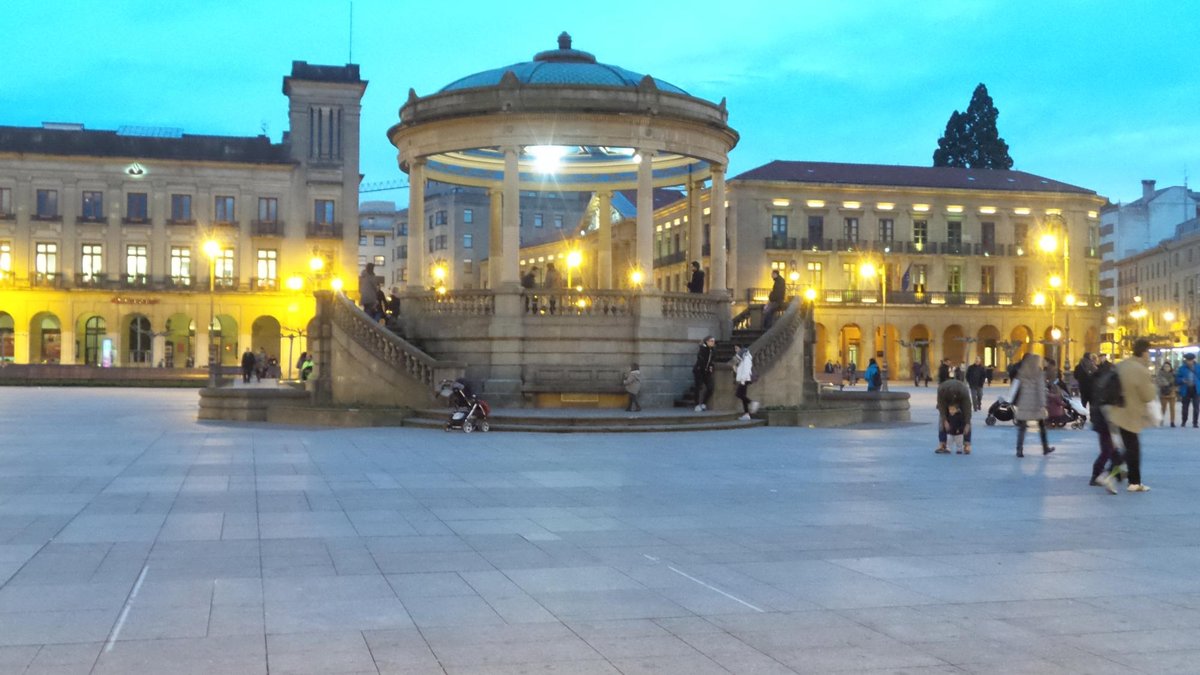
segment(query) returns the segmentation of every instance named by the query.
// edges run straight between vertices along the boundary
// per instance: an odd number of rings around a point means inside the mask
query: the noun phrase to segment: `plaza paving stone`
[[[1200,431],[1156,428],[1144,434],[1146,493],[1109,495],[1086,484],[1097,441],[1092,431],[1051,431],[1054,455],[1014,458],[1015,429],[1009,423],[987,428],[977,416],[972,456],[934,455],[932,388],[913,390],[912,423],[844,429],[759,428],[739,431],[618,434],[447,433],[413,428],[327,429],[198,421],[196,391],[6,388],[0,390],[0,673],[687,673],[1192,673],[1200,671]]]

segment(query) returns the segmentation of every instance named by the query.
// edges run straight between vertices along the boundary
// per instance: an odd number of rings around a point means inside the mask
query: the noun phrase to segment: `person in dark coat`
[[[1093,377],[1097,369],[1096,363],[1092,353],[1086,351],[1072,373],[1079,390],[1079,399],[1081,404],[1085,407],[1089,407],[1092,399],[1092,387]]]
[[[776,316],[782,307],[786,296],[786,284],[778,269],[772,271],[773,284],[768,296],[768,301],[763,311],[763,329],[767,331],[773,324]]]
[[[983,366],[981,359],[977,357],[972,365],[967,368],[965,376],[966,382],[970,390],[973,403],[973,410],[980,411],[981,407],[983,388],[986,382],[986,371]]]
[[[963,381],[951,378],[944,381],[938,386],[936,403],[939,414],[938,429],[938,447],[934,450],[938,454],[949,454],[950,450],[946,446],[948,436],[952,431],[950,421],[950,407],[955,406],[963,417],[962,422],[963,448],[964,454],[970,454],[971,448],[971,406],[972,398],[970,390]]]
[[[707,336],[701,343],[698,350],[696,361],[693,367],[693,373],[697,404],[694,409],[697,413],[706,410],[713,394],[714,384],[715,352],[716,341],[714,336]]]
[[[951,379],[951,373],[950,360],[947,358],[943,358],[938,368],[937,375],[937,380],[939,385],[947,380]]]
[[[692,272],[691,277],[687,284],[688,293],[704,293],[705,275],[698,260],[691,263]]]
[[[241,366],[243,383],[249,383],[251,375],[252,375],[255,369],[257,360],[251,349],[247,348],[243,354],[241,360]]]

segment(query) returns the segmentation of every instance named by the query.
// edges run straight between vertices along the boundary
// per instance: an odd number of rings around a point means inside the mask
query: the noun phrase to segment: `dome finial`
[[[564,30],[557,38],[559,50],[568,50],[572,48],[572,37]]]

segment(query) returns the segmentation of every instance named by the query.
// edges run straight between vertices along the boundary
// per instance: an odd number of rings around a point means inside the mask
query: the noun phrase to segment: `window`
[[[367,264],[367,257],[364,255],[358,255],[358,265],[360,268],[363,267]]]
[[[0,279],[11,278],[12,268],[12,245],[10,241],[0,241]]]
[[[145,284],[148,267],[148,251],[146,245],[138,244],[126,245],[126,268],[127,282],[133,284]]]
[[[981,241],[985,252],[991,253],[995,251],[995,222],[981,222]]]
[[[126,219],[136,222],[139,221],[143,222],[148,220],[148,198],[146,193],[127,193]]]
[[[435,212],[435,225],[441,226],[447,224],[448,220],[448,215],[446,210],[439,210]]]
[[[534,216],[534,224],[533,222],[535,228],[539,228],[543,227],[543,214],[539,213],[535,213]]]
[[[258,198],[258,220],[265,223],[273,223],[277,222],[278,214],[278,202],[277,198],[263,197]]]
[[[374,246],[386,246],[386,240],[385,236],[381,235],[375,235],[373,239]]]
[[[1026,247],[1028,234],[1028,223],[1016,223],[1014,226],[1014,243],[1019,247],[1023,249]]]
[[[464,234],[462,247],[468,249],[473,248],[473,234]]]
[[[102,245],[98,244],[83,244],[81,250],[81,274],[82,280],[86,283],[96,281],[98,276],[103,272],[103,258]]]
[[[947,242],[952,245],[962,245],[962,222],[960,221],[950,220],[947,224]]]
[[[277,284],[277,273],[278,251],[274,249],[257,249],[256,262],[257,283],[259,288],[276,288]]]
[[[191,286],[191,261],[190,248],[173,246],[170,250],[170,258],[169,263],[171,282],[177,286]]]
[[[192,220],[192,213],[191,196],[184,194],[173,194],[171,197],[171,221],[179,223],[188,222]]]
[[[856,217],[846,217],[844,220],[844,239],[851,241],[858,241],[859,229],[859,219]]]
[[[216,196],[214,202],[214,219],[216,222],[227,223],[235,222],[235,212],[234,208],[235,202],[234,197],[230,196]]]
[[[465,224],[469,224],[473,223],[473,209],[464,209],[462,215],[462,222]]]
[[[384,267],[386,263],[386,256],[382,255],[376,255],[373,257],[373,261],[376,268]]]
[[[217,286],[231,287],[235,285],[236,275],[236,263],[235,252],[233,248],[224,248],[215,260],[215,273],[214,281]]]
[[[808,216],[808,240],[810,246],[818,246],[820,242],[824,239],[823,224],[823,216]]]
[[[406,260],[408,256],[408,245],[406,244],[401,246],[400,247],[399,252],[398,259]]]
[[[397,236],[407,236],[408,232],[408,222],[403,222],[398,225],[397,231]]]
[[[786,238],[788,233],[788,215],[771,215],[771,236],[774,238]]]
[[[474,275],[474,268],[473,259],[463,259],[462,263],[463,263],[462,267],[463,275],[468,278]]]
[[[1093,297],[1100,295],[1100,288],[1099,271],[1095,269],[1088,269],[1088,294]],[[1189,295],[1191,292],[1189,289]]]
[[[946,269],[947,275],[947,291],[951,293],[963,293],[962,268],[960,265],[948,265]]]
[[[360,235],[359,240],[359,246],[366,246],[368,241],[368,239],[367,235]]]
[[[436,250],[446,250],[448,243],[448,236],[443,234],[444,235],[439,235],[435,238],[436,244]]]
[[[859,283],[858,265],[854,263],[842,263],[843,273],[843,277],[846,289],[852,291],[857,291],[859,287]]]
[[[562,214],[554,214],[554,226],[559,229],[562,229],[564,225],[564,219]]]
[[[915,220],[913,224],[913,243],[920,247],[924,247],[928,242],[928,222],[925,220]]]
[[[53,280],[57,273],[57,267],[58,247],[57,243],[39,242],[35,244],[35,272],[37,281],[42,281]]]
[[[0,216],[13,215],[11,189],[9,188],[0,188]]]
[[[914,293],[924,293],[927,287],[928,269],[927,265],[921,264],[912,266],[911,279]]]
[[[890,218],[881,218],[879,221],[879,239],[880,241],[889,243],[894,241],[894,220]]]
[[[1025,303],[1028,299],[1028,272],[1026,267],[1022,266],[1018,266],[1014,268],[1014,302]]]
[[[1099,255],[1095,252],[1099,247],[1100,243],[1099,239],[1099,228],[1095,225],[1090,225],[1088,229],[1088,239],[1089,255]]]
[[[334,200],[314,200],[314,222],[321,224],[333,224],[335,221],[335,204]]]
[[[995,276],[996,268],[993,266],[981,266],[981,278],[980,293],[991,295],[995,293]]]
[[[823,276],[823,263],[819,262],[807,262],[806,267],[808,275],[808,281],[811,287],[815,289],[820,289],[824,287]]]
[[[427,221],[428,229],[432,230],[435,225],[434,214],[429,214],[427,217]]]
[[[43,219],[52,219],[57,218],[59,214],[58,205],[58,194],[57,190],[40,189],[36,191],[36,208],[35,217]]]
[[[86,220],[100,220],[104,217],[103,202],[103,193],[98,191],[83,191],[82,196],[81,215]]]

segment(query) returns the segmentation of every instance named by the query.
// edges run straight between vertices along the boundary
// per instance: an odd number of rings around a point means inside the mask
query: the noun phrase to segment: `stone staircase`
[[[728,364],[734,358],[734,345],[740,345],[749,346],[761,338],[766,331],[761,328],[761,318],[763,305],[754,305],[734,317],[732,334],[730,339],[726,341],[718,341],[715,349],[714,360],[716,364]],[[697,395],[696,388],[692,384],[674,402],[675,408],[693,408],[697,402]]]

